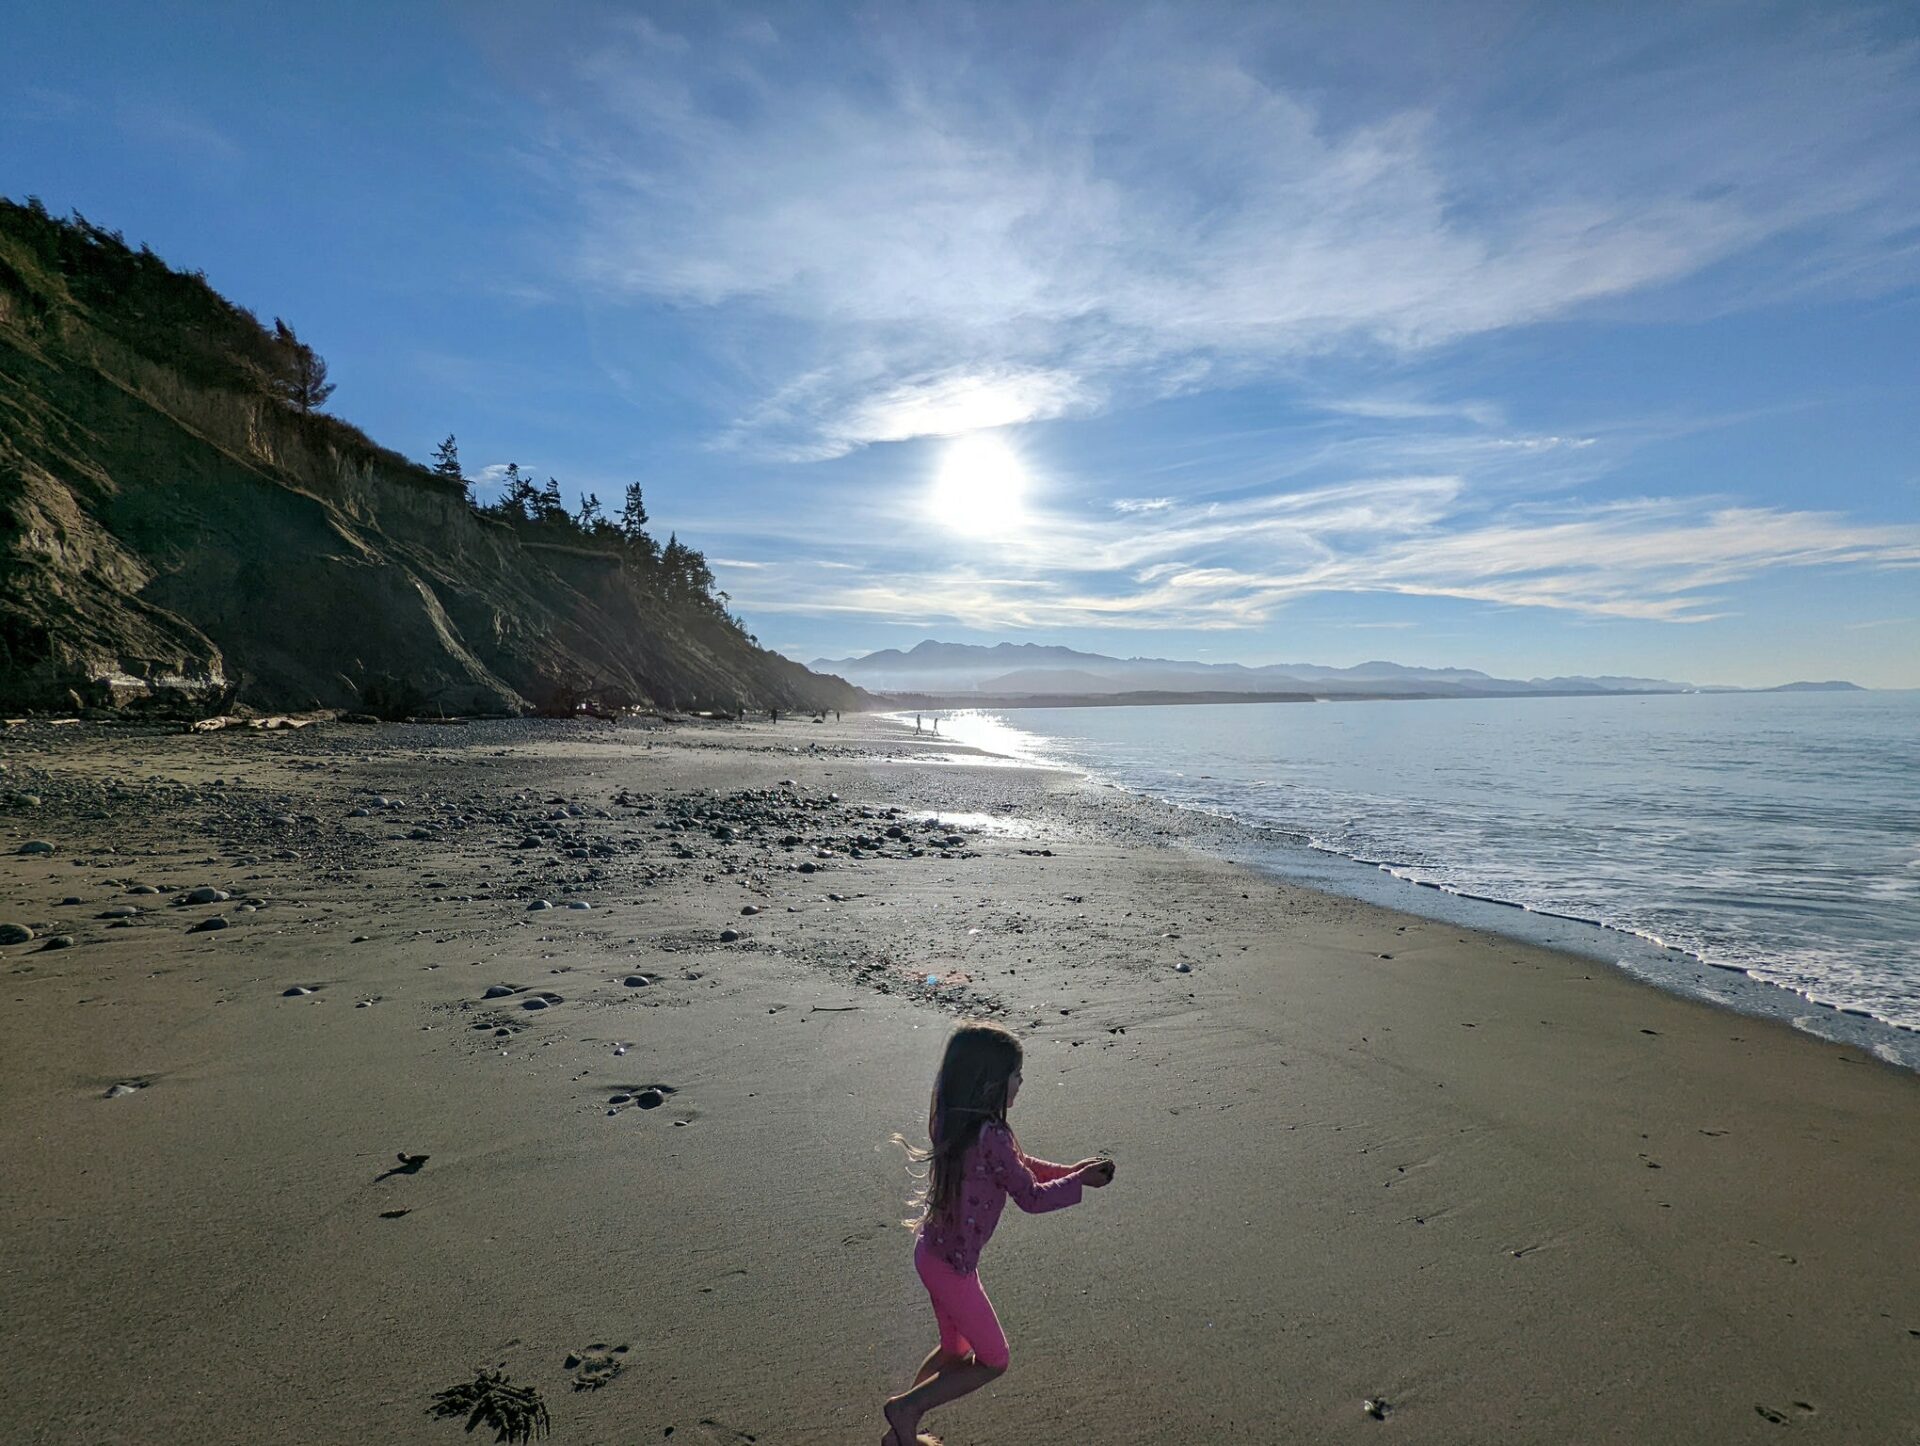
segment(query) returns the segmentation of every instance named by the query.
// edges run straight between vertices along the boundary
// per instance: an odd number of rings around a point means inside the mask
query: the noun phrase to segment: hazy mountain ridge
[[[715,609],[660,595],[611,551],[541,542],[471,508],[462,485],[375,444],[346,422],[292,405],[273,385],[286,348],[254,318],[206,285],[100,228],[0,199],[0,703],[10,708],[155,707],[192,713],[231,706],[510,713],[582,699],[683,707],[854,707],[858,692],[757,646]]]
[[[886,649],[857,658],[822,659],[810,664],[875,691],[1014,697],[1028,695],[1098,696],[1142,692],[1198,692],[1397,696],[1471,696],[1536,694],[1737,691],[1663,679],[1609,675],[1514,679],[1500,678],[1475,669],[1411,666],[1378,659],[1344,668],[1303,662],[1256,666],[1139,657],[1123,659],[1051,645],[1002,643],[990,646],[926,641],[907,651]],[[1848,684],[1789,684],[1782,689],[1852,687]]]

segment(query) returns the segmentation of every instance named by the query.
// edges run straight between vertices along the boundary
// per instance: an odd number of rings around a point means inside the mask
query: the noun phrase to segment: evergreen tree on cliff
[[[275,394],[307,414],[323,405],[336,387],[328,381],[328,365],[313,349],[298,338],[292,327],[276,316],[274,337],[280,368],[274,380]]]
[[[442,443],[435,449],[432,470],[435,474],[449,479],[465,482],[458,456],[456,437],[450,433]]]
[[[530,475],[522,472],[515,461],[507,465],[503,480],[503,493],[493,511],[504,520],[524,522],[533,520],[537,514],[539,494],[531,481]]]
[[[534,516],[538,522],[550,524],[566,524],[572,521],[565,509],[557,479],[551,476],[537,495],[534,505]]]
[[[615,526],[626,547],[630,558],[646,566],[656,561],[656,548],[653,540],[644,528],[649,519],[644,502],[641,484],[634,482],[627,485],[624,504]]]

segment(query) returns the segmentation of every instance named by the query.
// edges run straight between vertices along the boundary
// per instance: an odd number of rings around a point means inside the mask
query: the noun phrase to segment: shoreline
[[[1648,933],[1599,919],[1535,908],[1518,901],[1469,892],[1437,882],[1409,877],[1392,863],[1318,846],[1297,830],[1251,822],[1225,810],[1167,799],[1080,765],[1009,753],[997,755],[1026,766],[1060,769],[1085,779],[1092,787],[1113,789],[1204,823],[1197,833],[1219,834],[1201,846],[1221,857],[1249,854],[1240,862],[1292,884],[1443,923],[1452,923],[1601,962],[1646,985],[1682,998],[1709,1003],[1743,1017],[1782,1022],[1813,1037],[1866,1050],[1892,1068],[1920,1073],[1920,1028],[1891,1020],[1854,1005],[1824,999],[1756,972],[1766,966],[1712,962],[1693,950],[1667,943]],[[897,711],[875,715],[898,721]]]
[[[8,787],[42,791],[33,822],[57,852],[0,857],[1,913],[68,930],[71,948],[3,947],[4,1023],[0,1271],[15,1307],[0,1322],[28,1440],[306,1441],[314,1434],[431,1444],[465,1439],[425,1413],[430,1397],[486,1364],[542,1391],[558,1442],[879,1440],[879,1408],[930,1345],[931,1319],[899,1224],[911,1183],[886,1135],[918,1132],[942,1036],[965,1013],[1002,1020],[1026,1041],[1021,1139],[1048,1159],[1112,1152],[1119,1178],[1069,1212],[1004,1220],[981,1270],[1014,1349],[1008,1376],[927,1422],[954,1442],[1021,1439],[1099,1414],[1113,1441],[1367,1441],[1395,1424],[1431,1441],[1769,1440],[1774,1416],[1835,1440],[1890,1441],[1920,1413],[1920,1264],[1910,1247],[1920,1082],[1860,1051],[1737,1019],[1572,956],[1295,886],[1198,850],[1160,807],[850,717],[844,726],[511,724],[188,737],[55,729],[5,738]],[[579,1360],[624,1346],[615,1376],[584,1387]],[[202,883],[235,895],[207,906],[171,902]],[[1390,1402],[1388,1428],[1363,1414],[1363,1398]]]

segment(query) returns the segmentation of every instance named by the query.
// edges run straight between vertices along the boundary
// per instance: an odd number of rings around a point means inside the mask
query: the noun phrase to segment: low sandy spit
[[[944,1033],[965,1014],[1005,1021],[1027,1040],[1026,1083],[1012,1120],[1029,1152],[1059,1160],[1110,1151],[1118,1179],[1067,1212],[1006,1217],[981,1266],[1013,1347],[1009,1374],[928,1420],[952,1445],[1087,1438],[1108,1442],[1915,1442],[1920,1404],[1920,1081],[1856,1051],[1658,992],[1592,962],[1280,884],[1203,850],[1174,811],[850,717],[844,724],[345,726],[238,735],[30,725],[0,734],[0,916],[35,935],[0,947],[0,1394],[15,1439],[37,1442],[453,1442],[491,1439],[428,1413],[435,1394],[492,1367],[541,1393],[555,1443],[878,1443],[880,1407],[934,1342],[902,1219],[911,1183],[888,1132],[919,1134]]]

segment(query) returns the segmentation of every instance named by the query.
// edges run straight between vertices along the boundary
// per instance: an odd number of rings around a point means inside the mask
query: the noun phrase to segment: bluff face
[[[543,541],[468,504],[463,487],[381,447],[339,419],[293,409],[264,383],[274,364],[272,335],[206,285],[94,226],[0,200],[0,708],[107,708],[202,712],[232,707],[373,709],[407,698],[421,711],[501,715],[591,699],[610,706],[854,708],[860,692],[756,646],[711,597],[670,597],[616,549]]]

